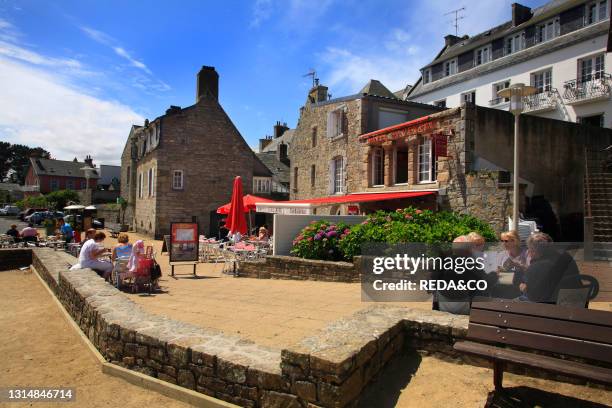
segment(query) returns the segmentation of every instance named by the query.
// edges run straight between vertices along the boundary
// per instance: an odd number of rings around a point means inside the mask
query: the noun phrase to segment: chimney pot
[[[197,75],[196,102],[200,102],[203,99],[211,99],[218,102],[218,88],[219,76],[214,67],[208,66],[203,66]]]

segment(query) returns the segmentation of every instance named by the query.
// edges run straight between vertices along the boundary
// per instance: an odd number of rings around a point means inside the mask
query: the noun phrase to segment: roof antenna
[[[458,35],[459,20],[461,20],[465,18],[464,16],[460,16],[459,14],[461,11],[465,11],[466,9],[465,7],[461,7],[461,8],[453,10],[449,12],[444,14],[445,16],[447,15],[454,14],[454,21],[451,21],[451,25],[455,27],[455,36],[459,36]]]
[[[313,88],[317,86],[319,82],[319,78],[316,77],[316,72],[314,68],[310,68],[308,73],[302,76],[303,77],[312,77],[312,86]]]

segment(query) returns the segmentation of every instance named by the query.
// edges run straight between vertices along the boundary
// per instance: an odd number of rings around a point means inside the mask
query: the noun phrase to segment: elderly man
[[[109,252],[107,249],[100,246],[106,237],[106,235],[102,232],[96,232],[95,233],[92,238],[87,240],[82,246],[79,257],[79,263],[71,268],[71,270],[89,268],[95,271],[106,279],[111,274],[113,267],[112,263],[107,261],[103,261],[97,258]]]

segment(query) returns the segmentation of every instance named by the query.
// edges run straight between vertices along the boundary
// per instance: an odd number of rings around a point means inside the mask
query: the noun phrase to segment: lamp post
[[[497,96],[510,99],[510,104],[509,111],[513,114],[515,119],[514,132],[514,153],[513,176],[513,204],[512,229],[518,232],[519,218],[519,123],[520,115],[524,109],[523,100],[525,96],[531,95],[537,93],[537,88],[531,86],[527,86],[522,83],[518,83],[499,91]]]
[[[89,188],[89,180],[92,176],[93,172],[95,169],[95,168],[89,166],[85,166],[80,169],[80,170],[84,171],[86,182],[85,196],[87,199]]]

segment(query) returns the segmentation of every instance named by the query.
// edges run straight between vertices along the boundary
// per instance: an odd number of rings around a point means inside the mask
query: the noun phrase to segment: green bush
[[[309,259],[330,259],[327,255],[341,256],[346,260],[352,260],[353,256],[360,255],[362,244],[373,242],[382,242],[392,244],[415,242],[428,244],[450,242],[458,236],[467,234],[472,231],[480,233],[487,241],[496,241],[496,235],[493,229],[486,223],[472,216],[443,211],[435,213],[429,210],[421,210],[410,207],[392,212],[379,211],[370,215],[360,224],[340,229],[344,232],[333,239],[329,239],[322,244],[318,241],[314,242],[315,234],[320,232],[324,224],[330,226],[323,221],[314,223],[305,228],[293,243],[292,254]]]
[[[293,246],[291,252],[293,255],[308,259],[314,259],[338,261],[345,259],[344,254],[340,251],[339,242],[349,231],[348,226],[343,223],[333,223],[326,221],[313,221],[306,227],[301,232],[293,241]]]

